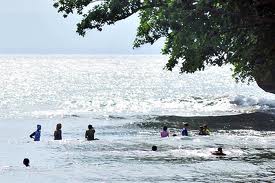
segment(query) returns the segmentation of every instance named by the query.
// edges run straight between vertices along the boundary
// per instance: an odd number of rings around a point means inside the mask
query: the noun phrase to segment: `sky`
[[[137,15],[130,17],[129,19],[123,20],[112,26],[106,26],[102,32],[99,32],[95,30],[89,30],[84,38],[80,36],[76,33],[76,23],[81,19],[76,15],[71,16],[68,18],[64,19],[61,14],[57,14],[57,10],[53,6],[53,0],[0,0],[1,4],[0,9],[0,20],[1,24],[0,35],[0,54],[159,54],[163,43],[161,41],[152,46],[148,45],[137,49],[132,50],[132,45],[134,40],[138,23],[138,19]]]

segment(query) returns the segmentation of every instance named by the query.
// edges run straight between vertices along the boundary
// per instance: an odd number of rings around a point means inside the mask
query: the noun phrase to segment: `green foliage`
[[[139,47],[144,44],[153,44],[160,38],[165,37],[166,41],[162,53],[170,56],[166,66],[167,70],[172,70],[177,64],[181,64],[181,72],[193,73],[198,70],[203,70],[206,65],[216,65],[221,66],[229,63],[234,65],[234,77],[238,80],[244,81],[244,79],[252,80],[260,70],[255,69],[260,63],[261,69],[266,68],[274,67],[274,60],[275,16],[275,4],[270,0],[260,1],[262,0],[153,0],[55,0],[54,7],[58,8],[58,12],[62,12],[64,17],[75,12],[83,17],[82,21],[77,24],[77,32],[84,37],[87,29],[96,29],[101,31],[103,26],[113,24],[118,21],[127,18],[136,13],[139,13],[140,23],[137,32],[136,39],[134,43],[134,47]],[[89,5],[91,8],[86,10]]]

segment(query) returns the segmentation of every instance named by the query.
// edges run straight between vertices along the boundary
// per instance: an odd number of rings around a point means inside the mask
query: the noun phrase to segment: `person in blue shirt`
[[[33,138],[35,142],[36,141],[40,141],[41,131],[41,125],[37,125],[37,130],[30,135],[30,138]]]
[[[189,125],[187,124],[189,123],[184,123],[184,126],[181,133],[183,137],[184,136],[188,136],[188,129],[187,129]]]

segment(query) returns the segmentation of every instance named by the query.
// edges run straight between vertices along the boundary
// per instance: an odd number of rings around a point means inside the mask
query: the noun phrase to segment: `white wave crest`
[[[238,106],[245,107],[250,107],[255,106],[266,109],[270,109],[275,108],[275,99],[263,98],[259,98],[254,96],[250,97],[245,96],[241,95],[237,95],[237,96],[233,98],[234,99],[229,102],[232,104],[234,104]]]

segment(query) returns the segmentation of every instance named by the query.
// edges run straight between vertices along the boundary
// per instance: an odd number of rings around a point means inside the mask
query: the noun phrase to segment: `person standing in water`
[[[200,125],[199,130],[199,135],[204,135],[204,131],[202,130],[204,130],[202,125],[201,127]]]
[[[205,126],[200,126],[199,133],[199,135],[210,135],[210,132],[208,127],[206,126],[208,125],[203,125]]]
[[[85,133],[85,137],[88,141],[95,140],[99,140],[94,138],[95,132],[95,130],[92,125],[89,124],[88,127],[88,131],[87,129]]]
[[[169,132],[167,126],[164,126],[163,129],[163,131],[161,131],[161,137],[169,137]]]
[[[203,134],[206,135],[210,135],[210,131],[207,125],[205,124],[204,123],[203,130]]]
[[[62,125],[63,124],[59,123],[56,125],[56,129],[54,133],[54,140],[62,140],[62,130],[61,132]]]
[[[37,126],[37,130],[30,135],[30,138],[34,139],[34,141],[40,141],[41,131],[41,125],[38,124]]]
[[[188,131],[187,127],[189,126],[188,123],[184,123],[184,128],[183,128],[181,133],[183,137],[184,136],[188,136]]]

